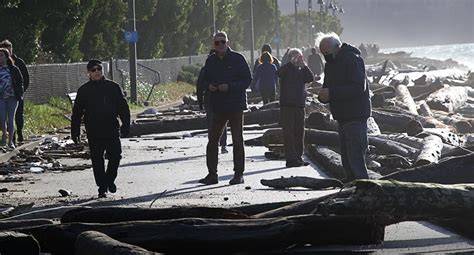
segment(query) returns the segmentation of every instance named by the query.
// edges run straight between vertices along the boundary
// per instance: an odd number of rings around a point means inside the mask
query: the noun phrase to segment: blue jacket
[[[337,54],[334,62],[330,63],[326,63],[324,72],[325,74],[323,88],[329,88],[329,102],[331,113],[336,121],[343,122],[358,120],[364,120],[371,116],[371,104],[369,96],[369,91],[368,84],[366,79],[365,66],[364,62],[360,55],[360,51],[356,48],[350,45],[344,43]]]
[[[207,90],[210,84],[228,84],[228,91],[224,92],[217,91],[215,92],[209,92],[209,101],[212,112],[240,112],[247,109],[247,103],[246,90],[249,86],[251,82],[251,73],[245,57],[241,54],[233,51],[229,48],[223,59],[219,58],[217,54],[213,54],[207,58],[204,68],[204,80],[203,84]]]
[[[268,63],[263,63],[258,66],[256,70],[256,73],[254,77],[255,82],[259,82],[259,90],[271,90],[275,91],[276,87],[277,79],[277,69],[276,65]]]

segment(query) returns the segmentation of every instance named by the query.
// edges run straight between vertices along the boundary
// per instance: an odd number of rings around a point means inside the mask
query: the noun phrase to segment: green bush
[[[196,84],[199,74],[200,71],[202,67],[201,65],[194,64],[196,65],[187,65],[183,66],[179,73],[178,72],[177,81],[184,82],[191,84]]]

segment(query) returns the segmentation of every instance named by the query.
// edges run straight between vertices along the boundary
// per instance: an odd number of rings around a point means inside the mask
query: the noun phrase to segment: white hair
[[[316,38],[316,45],[320,46],[320,45],[323,40],[325,41],[329,41],[331,46],[331,48],[335,48],[341,45],[342,45],[342,43],[339,36],[334,32],[330,32],[326,33],[318,32]]]
[[[303,55],[301,50],[297,48],[291,48],[288,53],[288,55],[290,58],[296,55],[296,54]]]

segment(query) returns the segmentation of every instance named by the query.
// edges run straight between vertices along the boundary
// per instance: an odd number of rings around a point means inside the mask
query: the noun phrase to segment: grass
[[[24,133],[25,137],[29,137],[35,135],[40,135],[54,132],[58,129],[70,126],[70,122],[66,116],[71,116],[72,107],[68,99],[57,97],[52,97],[47,104],[36,104],[26,101],[24,112],[25,116]],[[195,90],[194,86],[190,84],[182,82],[172,82],[174,83],[169,83],[157,85],[154,90],[150,99],[150,105],[157,106],[178,100],[180,100],[183,96],[192,94]],[[138,93],[138,101],[143,102],[148,95],[149,87],[141,86],[139,84]],[[129,104],[130,110],[133,112],[137,112],[143,110],[143,105],[139,104]]]

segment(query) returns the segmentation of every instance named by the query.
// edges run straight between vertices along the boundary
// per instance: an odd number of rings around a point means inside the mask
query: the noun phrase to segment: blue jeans
[[[365,158],[368,146],[367,125],[367,120],[359,121],[339,122],[339,133],[340,143],[341,159],[346,175],[346,181],[351,181],[355,179],[368,179],[368,176]]]
[[[6,98],[1,98],[0,101],[0,128],[2,128],[4,135],[6,130],[9,134],[9,136],[13,137],[14,128],[15,114],[18,104],[18,100],[14,97],[10,97]]]

